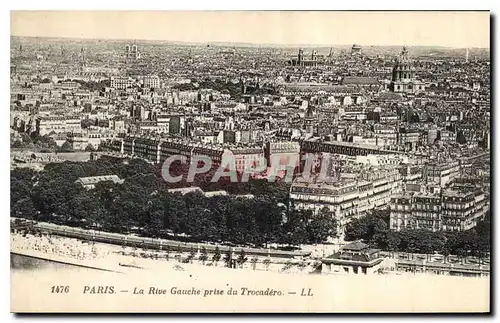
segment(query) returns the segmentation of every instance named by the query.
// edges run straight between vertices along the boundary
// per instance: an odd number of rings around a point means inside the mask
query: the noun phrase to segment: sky
[[[347,45],[351,44],[372,45],[440,46],[462,48],[472,47],[489,48],[490,38],[490,12],[417,11],[392,12],[330,11],[11,11],[11,36],[22,36],[117,39],[158,40],[188,42],[236,42],[262,44],[291,45]]]

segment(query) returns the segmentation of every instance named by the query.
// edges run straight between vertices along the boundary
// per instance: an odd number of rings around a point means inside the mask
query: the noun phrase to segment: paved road
[[[467,257],[464,259],[454,255],[450,255],[445,259],[444,255],[434,254],[429,255],[425,254],[411,254],[400,252],[390,253],[392,252],[381,252],[382,255],[386,257],[393,257],[397,260],[423,261],[430,263],[438,263],[449,264],[447,263],[456,264],[461,264],[473,266],[479,266],[479,264],[484,265],[490,265],[490,258],[479,259],[475,257]]]
[[[197,251],[203,247],[209,252],[214,252],[217,246],[213,244],[201,243],[187,243],[169,240],[148,238],[131,235],[126,235],[93,230],[88,230],[42,222],[37,222],[34,227],[42,231],[56,235],[118,245],[144,247],[152,249],[164,250],[168,249],[178,251],[188,252],[194,249]],[[310,252],[302,251],[286,251],[269,249],[255,248],[233,247],[220,245],[219,249],[222,254],[228,251],[240,252],[240,250],[244,250],[247,255],[264,256],[268,256],[280,258],[290,258],[310,255]]]

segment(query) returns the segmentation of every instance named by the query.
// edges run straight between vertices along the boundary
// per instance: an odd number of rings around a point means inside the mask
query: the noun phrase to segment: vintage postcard
[[[17,313],[71,312],[166,313],[192,312],[243,313],[490,313],[491,184],[490,13],[486,11],[435,12],[285,11],[11,11],[10,58],[10,235],[11,311]]]

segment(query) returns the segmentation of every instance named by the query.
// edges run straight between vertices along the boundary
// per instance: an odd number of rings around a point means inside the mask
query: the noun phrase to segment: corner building
[[[315,215],[325,207],[332,212],[337,221],[337,233],[342,236],[345,230],[346,225],[354,218],[360,217],[368,211],[378,207],[383,207],[389,203],[393,195],[400,193],[402,185],[401,175],[397,169],[384,169],[383,168],[373,171],[360,173],[358,178],[354,179],[342,179],[329,182],[324,181],[320,182],[316,182],[302,178],[298,178],[291,186],[290,195],[290,201],[294,208],[305,210],[312,210]]]
[[[440,231],[465,231],[471,229],[476,226],[478,221],[484,218],[489,209],[489,204],[485,194],[481,190],[470,187],[466,189],[451,189],[443,190],[440,195],[429,195],[421,194],[411,195],[409,194],[396,196],[391,200],[390,207],[390,229],[395,231],[420,229],[424,229],[435,232]]]

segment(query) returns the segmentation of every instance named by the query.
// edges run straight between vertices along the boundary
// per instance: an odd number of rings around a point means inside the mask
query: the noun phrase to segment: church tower
[[[304,123],[306,134],[311,135],[315,135],[316,133],[315,124],[316,119],[315,121],[316,114],[315,109],[312,105],[308,105],[307,109],[305,114]]]
[[[83,47],[81,47],[80,52],[79,70],[80,74],[82,71],[83,73],[84,67],[86,67],[85,52],[85,51]]]
[[[298,65],[301,66],[302,64],[302,62],[304,58],[303,55],[304,57],[303,49],[299,49],[298,56]]]
[[[131,44],[127,44],[125,47],[125,55],[126,59],[130,59],[135,60],[139,59],[141,56],[137,43],[134,40],[134,43],[130,45]]]

